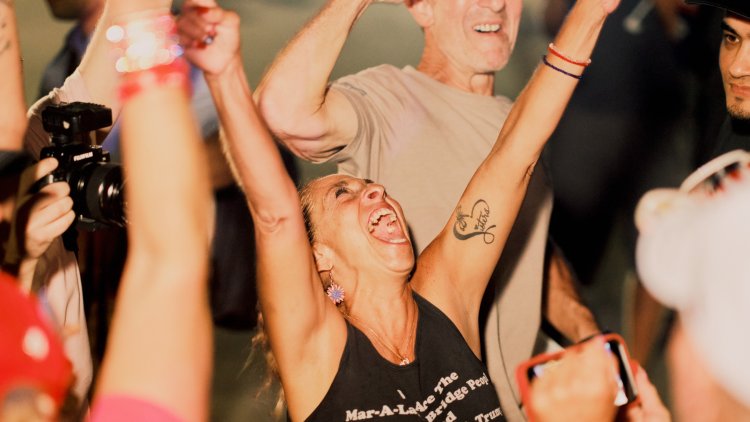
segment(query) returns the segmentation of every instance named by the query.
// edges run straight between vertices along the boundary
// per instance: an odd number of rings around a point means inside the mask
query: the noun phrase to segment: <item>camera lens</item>
[[[123,227],[127,224],[124,212],[124,183],[122,170],[120,165],[107,162],[90,162],[78,168],[70,178],[71,194],[77,207],[76,212],[83,217],[98,222],[115,225]]]

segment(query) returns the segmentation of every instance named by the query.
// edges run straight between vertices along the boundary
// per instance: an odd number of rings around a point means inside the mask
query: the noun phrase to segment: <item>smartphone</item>
[[[630,363],[630,358],[623,339],[618,334],[607,334],[603,336],[605,349],[614,357],[617,364],[616,380],[618,385],[618,391],[614,404],[619,407],[638,400],[638,393]],[[528,403],[529,386],[536,377],[543,377],[545,372],[557,365],[567,349],[559,352],[538,355],[523,363],[517,368],[517,379],[522,395],[523,403]]]

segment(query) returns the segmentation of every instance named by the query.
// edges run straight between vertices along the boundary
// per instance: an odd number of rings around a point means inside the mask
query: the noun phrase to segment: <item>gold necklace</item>
[[[408,352],[405,354],[400,352],[398,348],[391,343],[384,340],[378,333],[362,320],[352,315],[344,314],[345,318],[352,322],[356,321],[360,325],[367,329],[374,337],[377,342],[399,359],[399,365],[403,366],[411,363],[411,361],[408,357]],[[415,329],[417,318],[415,314],[416,312],[416,308],[412,313],[411,323],[409,329],[408,335],[405,344],[403,348],[408,350],[411,344],[411,342]],[[407,325],[409,322],[407,319]]]

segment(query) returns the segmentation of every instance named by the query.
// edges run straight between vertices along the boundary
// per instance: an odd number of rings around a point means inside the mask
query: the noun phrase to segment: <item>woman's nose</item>
[[[371,200],[379,200],[386,196],[384,186],[374,183],[372,183],[367,186],[365,194],[366,197]]]

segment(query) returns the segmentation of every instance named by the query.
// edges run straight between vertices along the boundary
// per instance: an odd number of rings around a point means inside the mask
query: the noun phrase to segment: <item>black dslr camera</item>
[[[126,223],[124,212],[124,180],[121,166],[110,162],[110,154],[99,146],[91,145],[91,131],[112,125],[111,109],[96,104],[76,102],[47,106],[42,112],[43,127],[51,136],[51,145],[42,149],[40,159],[55,157],[59,164],[53,172],[41,181],[41,186],[58,181],[67,181],[70,187],[70,195],[74,203],[73,208],[76,215],[76,227],[89,230],[93,230],[109,225],[124,227]],[[68,249],[74,250],[75,232],[72,232],[73,242],[71,246],[70,235],[65,243]]]

